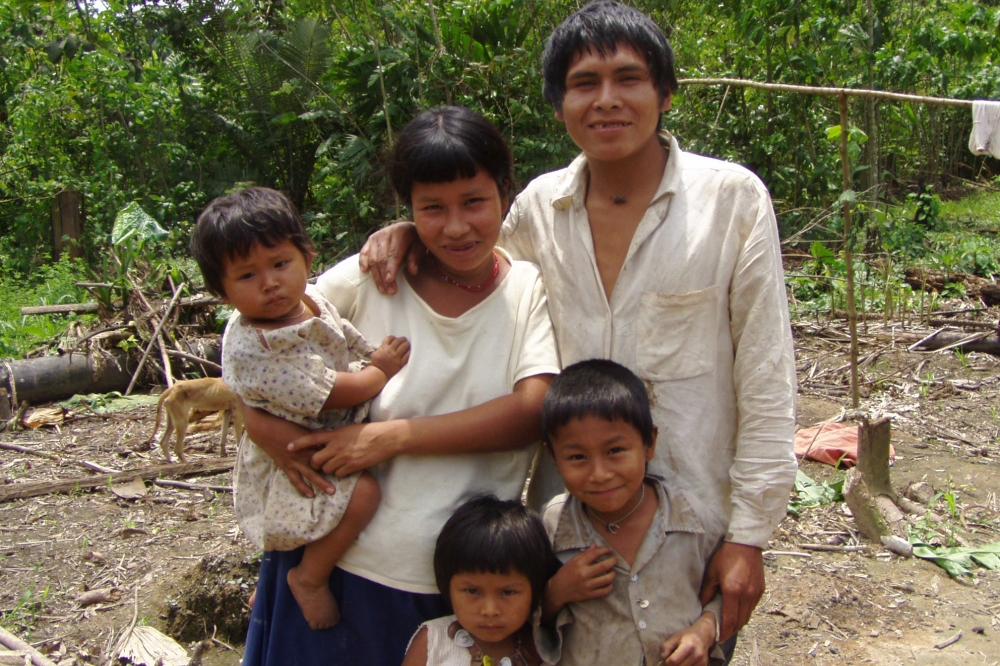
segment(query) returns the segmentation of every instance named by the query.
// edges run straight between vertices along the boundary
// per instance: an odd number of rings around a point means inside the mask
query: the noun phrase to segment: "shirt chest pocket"
[[[710,372],[715,368],[718,331],[718,285],[685,294],[673,294],[653,292],[644,292],[641,297],[636,329],[636,368],[638,376],[653,381],[666,381],[690,378]]]

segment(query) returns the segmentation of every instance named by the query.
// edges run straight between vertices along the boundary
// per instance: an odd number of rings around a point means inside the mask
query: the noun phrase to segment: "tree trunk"
[[[68,246],[69,253],[71,258],[82,258],[82,248],[80,244],[82,236],[82,223],[79,192],[67,190],[58,193],[52,203],[51,214],[53,233],[53,258],[58,260],[63,250]],[[69,241],[64,243],[64,238]]]

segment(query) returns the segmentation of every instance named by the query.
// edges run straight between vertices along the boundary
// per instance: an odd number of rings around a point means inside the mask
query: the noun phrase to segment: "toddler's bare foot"
[[[287,582],[309,625],[314,630],[325,629],[336,625],[340,619],[339,609],[326,580],[319,584],[314,584],[304,579],[298,567],[294,567],[287,573]]]

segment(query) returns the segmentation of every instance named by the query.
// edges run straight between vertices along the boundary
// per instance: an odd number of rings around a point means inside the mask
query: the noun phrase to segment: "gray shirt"
[[[554,630],[542,628],[536,638],[540,654],[547,663],[558,663],[562,666],[653,665],[661,662],[660,647],[669,637],[693,624],[706,609],[716,614],[717,626],[721,615],[721,597],[717,596],[704,608],[698,598],[706,563],[721,541],[724,529],[702,521],[681,491],[668,487],[660,477],[646,476],[656,490],[658,508],[631,567],[618,555],[612,592],[604,597],[568,605],[559,613]],[[580,501],[567,493],[550,500],[544,511],[543,520],[557,556],[564,563],[593,544],[611,548],[610,544],[595,530]]]

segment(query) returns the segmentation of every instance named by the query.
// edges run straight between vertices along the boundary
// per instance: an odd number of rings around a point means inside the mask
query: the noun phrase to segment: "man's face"
[[[556,118],[564,122],[571,137],[591,161],[616,161],[633,157],[657,140],[660,112],[670,109],[671,97],[669,93],[662,99],[654,84],[646,60],[629,45],[619,44],[617,51],[604,58],[595,51],[584,51],[573,60],[567,72],[566,92],[561,109],[556,111]]]

